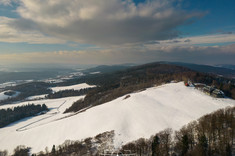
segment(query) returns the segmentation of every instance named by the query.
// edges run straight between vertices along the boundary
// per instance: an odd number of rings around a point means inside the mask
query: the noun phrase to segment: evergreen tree
[[[202,154],[205,155],[207,155],[208,144],[207,139],[205,135],[203,135],[199,137],[199,145],[202,150]]]
[[[158,156],[159,154],[159,148],[160,140],[158,136],[156,135],[153,140],[152,145],[152,156]]]
[[[189,141],[188,136],[186,133],[184,136],[183,134],[182,141],[182,156],[183,156],[188,152],[189,148]]]
[[[232,156],[232,149],[230,145],[231,144],[227,144],[226,149],[226,156]]]
[[[51,154],[52,152],[53,156],[56,152],[55,145],[53,145],[52,150]]]

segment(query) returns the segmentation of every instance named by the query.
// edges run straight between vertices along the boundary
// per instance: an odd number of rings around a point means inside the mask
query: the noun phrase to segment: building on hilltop
[[[209,95],[211,95],[212,91],[213,93],[214,88],[210,86],[206,86],[202,89],[203,91],[203,92]]]
[[[189,81],[185,82],[185,86],[195,87],[194,86],[194,85],[191,80],[187,80]]]
[[[203,87],[202,91],[207,94],[216,98],[224,98],[225,96],[223,92],[224,91],[222,91],[211,86],[206,86],[204,87]]]
[[[225,97],[224,93],[220,90],[218,89],[214,89],[211,94],[211,96],[218,98],[224,98]]]

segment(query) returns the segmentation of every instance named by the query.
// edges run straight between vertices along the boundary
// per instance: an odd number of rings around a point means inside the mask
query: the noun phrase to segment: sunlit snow
[[[45,149],[46,145],[50,150],[53,145],[57,145],[61,144],[66,140],[78,140],[93,136],[106,131],[115,130],[116,135],[114,142],[117,147],[123,144],[141,137],[149,138],[152,135],[166,128],[172,128],[176,130],[193,120],[197,119],[203,115],[228,106],[235,106],[235,101],[230,99],[219,99],[211,97],[191,87],[185,87],[181,81],[180,83],[173,83],[151,88],[141,92],[130,94],[130,97],[125,99],[126,96],[121,97],[105,104],[91,108],[82,113],[74,114],[62,114],[65,109],[70,106],[71,106],[72,102],[84,97],[73,97],[50,100],[42,100],[34,103],[44,103],[51,109],[48,113],[40,116],[29,118],[13,124],[4,128],[0,129],[0,146],[2,150],[6,149],[11,152],[17,145],[25,145],[31,147],[33,152],[38,152]],[[12,107],[12,105],[5,106],[0,106],[0,110],[2,108]]]

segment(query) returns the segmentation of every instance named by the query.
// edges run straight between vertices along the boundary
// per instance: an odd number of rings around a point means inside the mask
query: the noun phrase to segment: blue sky
[[[207,34],[234,32],[235,34],[235,1],[233,0],[184,0],[181,5],[183,9],[190,11],[201,11],[206,13],[204,16],[198,19],[193,20],[193,23],[184,26],[180,26],[179,29],[182,33],[182,36],[202,35]],[[145,1],[144,0],[135,0],[136,3],[140,3]]]
[[[3,16],[14,18],[15,18],[19,17],[17,13],[15,12],[15,8],[16,9],[18,5],[14,3],[10,4],[12,5],[0,5],[0,15]]]
[[[235,1],[231,0],[222,0],[224,1],[218,0],[198,0],[194,1],[190,0],[192,1],[186,2],[190,4],[187,5],[186,3],[184,8],[188,10],[199,10],[207,12],[206,15],[199,19],[194,21],[195,22],[191,24],[186,26],[181,26],[180,30],[187,35],[202,35],[206,33],[207,34],[208,34],[233,32],[233,34],[235,30]]]
[[[152,61],[177,61],[208,64],[223,64],[227,63],[234,64],[235,56],[234,46],[235,42],[235,1],[231,0],[196,0],[173,0],[166,1],[158,0],[109,0],[111,1],[101,0],[98,2],[94,0],[89,0],[85,2],[80,0],[71,0],[71,2],[66,3],[60,0],[55,3],[43,0],[34,1],[30,3],[25,0],[2,0],[0,4],[0,45],[0,60],[3,64],[22,63],[24,62],[31,63],[35,62],[35,59],[42,58],[42,63],[76,64],[77,62],[87,64],[107,64],[130,63],[144,63]],[[217,59],[209,59],[211,55],[220,57],[221,55],[229,57],[219,61]],[[191,59],[182,57],[190,52],[192,55]],[[201,57],[207,57],[208,59],[204,61],[197,60]],[[57,61],[52,58],[56,57]],[[145,51],[145,55],[141,54]]]

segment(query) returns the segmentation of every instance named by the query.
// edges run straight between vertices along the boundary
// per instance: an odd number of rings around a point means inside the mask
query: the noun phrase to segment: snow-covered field
[[[15,97],[19,95],[19,92],[15,92],[15,94],[11,96],[3,94],[6,92],[9,92],[7,91],[3,91],[5,92],[0,92],[0,101],[5,100],[9,98]]]
[[[45,149],[46,145],[50,150],[53,145],[57,145],[61,144],[66,140],[78,140],[93,136],[106,131],[115,130],[115,145],[118,146],[127,142],[143,137],[147,138],[156,133],[167,128],[179,129],[184,125],[200,117],[205,114],[210,113],[220,108],[224,108],[228,106],[235,106],[235,101],[230,99],[218,99],[208,96],[192,87],[185,87],[182,82],[179,83],[173,83],[151,88],[141,92],[130,94],[130,97],[125,99],[126,95],[117,99],[102,105],[94,107],[83,112],[69,117],[64,117],[69,114],[62,114],[63,111],[72,104],[72,102],[83,97],[72,97],[60,99],[48,100],[41,100],[34,103],[44,103],[52,110],[45,114],[37,117],[29,118],[13,124],[4,128],[0,129],[0,144],[1,150],[6,149],[11,152],[17,145],[24,145],[32,147],[32,152],[38,152]],[[17,105],[8,105],[6,106],[0,106],[0,109],[15,106]],[[25,104],[24,102],[19,105]]]
[[[10,153],[11,152],[12,152],[15,147],[19,145],[25,145],[30,146],[31,143],[36,142],[38,143],[36,146],[31,146],[33,147],[35,148],[35,151],[43,150],[44,149],[43,144],[47,144],[46,143],[44,139],[50,139],[50,136],[42,137],[44,136],[41,136],[48,132],[45,131],[47,131],[45,126],[62,119],[71,114],[63,114],[64,111],[68,108],[76,101],[82,98],[84,98],[84,96],[80,96],[76,97],[70,97],[57,99],[47,100],[42,100],[26,102],[22,102],[17,104],[12,104],[0,106],[0,110],[1,109],[13,108],[17,106],[21,106],[34,103],[35,104],[46,104],[50,111],[45,114],[33,117],[26,118],[0,129],[0,150],[4,149],[8,149]],[[42,128],[42,133],[35,133],[31,130],[36,129],[38,130]],[[56,129],[52,130],[55,132],[58,130]],[[36,138],[38,139],[34,140],[32,140]],[[41,141],[38,142],[38,140],[42,140]],[[50,133],[54,133],[52,131]],[[44,138],[43,140],[40,139]],[[53,138],[52,141],[54,141]]]
[[[15,82],[4,82],[6,83],[1,83],[0,86],[0,88],[4,89],[5,87],[12,86],[16,86],[17,83]]]
[[[93,85],[89,85],[85,83],[80,84],[68,86],[56,87],[49,88],[52,89],[53,92],[56,92],[64,90],[72,90],[70,89],[78,90],[86,88],[88,88],[97,87]]]
[[[32,82],[35,80],[14,80],[16,81],[12,81],[3,83],[0,84],[0,89],[4,89],[5,87],[14,86],[25,83]]]
[[[96,72],[92,72],[88,74],[94,74],[92,75],[96,74],[100,74],[102,72],[98,71]]]

